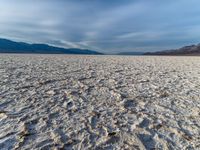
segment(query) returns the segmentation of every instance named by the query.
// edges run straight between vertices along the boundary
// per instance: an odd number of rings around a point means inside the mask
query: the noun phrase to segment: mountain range
[[[103,53],[92,50],[75,48],[63,48],[59,47],[51,46],[47,44],[30,44],[22,42],[16,42],[6,39],[0,38],[0,53],[31,53],[50,54],[78,54],[97,55],[103,55]],[[141,52],[121,52],[116,54],[119,55],[200,55],[200,44],[196,44],[198,45],[193,45],[187,46],[177,49],[170,50],[166,50],[154,52],[145,52],[147,53]]]
[[[0,38],[0,53],[33,53],[50,54],[80,54],[95,55],[99,55],[104,54],[96,51],[86,49],[70,48],[63,48],[52,46],[45,44],[30,44],[22,42],[16,42],[9,40]]]
[[[145,55],[192,55],[192,56],[196,55],[200,55],[200,44],[196,44],[198,45],[193,45],[187,46],[177,49],[172,50],[168,50],[153,52],[149,52],[143,54]]]

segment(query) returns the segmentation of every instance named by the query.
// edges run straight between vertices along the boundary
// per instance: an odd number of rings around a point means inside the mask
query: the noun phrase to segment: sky
[[[188,45],[200,43],[200,0],[116,0],[0,0],[0,37],[18,41],[33,43],[44,43],[56,46],[68,48],[72,48],[91,49],[106,53],[127,52],[141,52],[173,49]]]

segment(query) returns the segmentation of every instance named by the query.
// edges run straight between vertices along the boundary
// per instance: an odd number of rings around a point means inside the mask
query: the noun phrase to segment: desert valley
[[[2,150],[13,149],[118,149],[145,149],[149,150],[156,149],[200,149],[200,100],[200,61],[199,57],[193,57],[141,56],[108,56],[54,55],[20,54],[0,54],[0,61],[0,147]]]

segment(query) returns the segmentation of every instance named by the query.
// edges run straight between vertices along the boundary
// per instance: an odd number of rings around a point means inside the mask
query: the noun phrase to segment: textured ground
[[[200,149],[200,57],[136,57],[114,56],[80,56],[66,55],[62,56],[58,55],[5,55],[0,55],[0,149],[98,149],[116,150],[127,149],[175,149],[179,150],[188,149]]]

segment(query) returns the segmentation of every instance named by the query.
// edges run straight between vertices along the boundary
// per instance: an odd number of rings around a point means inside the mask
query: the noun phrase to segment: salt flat
[[[114,149],[118,150],[123,149],[192,149],[200,149],[200,57],[166,57],[150,56],[131,57],[125,56],[86,56],[64,55],[22,55],[0,54],[0,149],[105,149]]]

